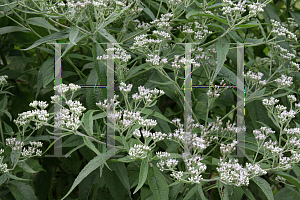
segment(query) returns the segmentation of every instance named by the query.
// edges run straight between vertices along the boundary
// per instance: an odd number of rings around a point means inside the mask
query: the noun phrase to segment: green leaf
[[[115,43],[114,45],[121,49],[123,49],[118,43],[116,40],[106,29],[103,28],[99,30],[99,33],[109,41],[109,42],[114,43]]]
[[[63,39],[68,38],[69,34],[65,34],[62,30],[61,32],[54,33],[50,35],[44,37],[38,40],[32,45],[29,47],[25,49],[20,49],[23,50],[29,50],[34,48],[41,44],[55,40],[59,40]]]
[[[195,186],[191,189],[189,191],[186,196],[185,196],[183,200],[190,200],[188,199],[192,198],[192,196],[196,193],[198,189],[197,185]]]
[[[35,171],[30,167],[29,167],[25,161],[21,161],[17,163],[19,164],[18,165],[27,172],[30,173],[37,173],[37,171]]]
[[[11,192],[15,198],[17,200],[37,200],[37,198],[32,187],[27,184],[26,184],[23,182],[15,181],[13,180],[12,182],[11,180],[7,186],[8,188]]]
[[[169,85],[174,83],[171,81],[163,82],[159,82],[151,80],[149,80],[149,82],[154,83],[160,85]]]
[[[295,18],[295,22],[298,23],[299,27],[300,25],[300,13],[295,12],[291,11],[290,12],[290,13],[293,18],[294,20]]]
[[[202,189],[202,187],[201,183],[199,184],[198,185],[198,192],[201,198],[201,200],[207,200],[207,198],[206,198]]]
[[[72,44],[76,45],[75,40],[78,34],[79,30],[76,26],[72,26],[70,31],[69,36],[70,43],[72,43]]]
[[[169,195],[169,199],[177,199],[177,197],[180,191],[184,184],[182,183],[177,182],[178,184],[174,186]]]
[[[102,113],[96,115],[92,117],[92,120],[94,120],[106,117],[107,113],[106,115],[106,112],[102,112]]]
[[[148,163],[148,157],[144,159],[143,160],[141,164],[139,176],[139,180],[138,185],[135,190],[133,194],[134,194],[139,191],[139,190],[144,184],[147,178],[149,164]]]
[[[94,112],[98,111],[96,110],[88,110],[85,114],[84,112],[83,120],[85,128],[86,128],[90,135],[93,135],[93,119],[92,117]]]
[[[273,195],[272,190],[268,182],[264,179],[260,177],[254,177],[252,180],[257,184],[264,193],[268,200],[274,200],[274,196]]]
[[[256,200],[254,196],[251,192],[247,187],[242,187],[242,189],[243,189],[246,196],[251,200]]]
[[[155,200],[163,200],[168,199],[169,190],[168,185],[164,177],[155,165],[149,169],[148,178],[148,183],[150,187],[150,188],[153,193]]]
[[[79,187],[78,196],[79,200],[88,200],[89,198],[90,193],[92,192],[92,188],[94,184],[94,180],[97,178],[97,174],[99,177],[99,174],[95,173],[96,171],[95,172],[90,174],[80,183],[78,187]]]
[[[214,75],[212,79],[212,80],[216,80],[215,79],[223,66],[226,59],[226,56],[229,50],[229,46],[230,46],[226,38],[224,37],[219,37],[219,38],[216,44],[217,58],[217,66],[215,72],[214,70]]]
[[[4,174],[9,178],[14,179],[12,180],[23,181],[32,181],[30,179],[26,179],[20,178],[16,176],[9,173]]]
[[[289,182],[295,186],[300,189],[300,180],[284,172],[275,172],[276,174],[284,178],[289,181]]]
[[[99,155],[97,156],[101,155],[101,154],[89,138],[85,137],[83,137],[84,141],[84,142],[88,148],[89,148],[97,154],[95,155]]]
[[[112,162],[114,163],[110,163],[111,169],[114,170],[124,186],[129,194],[129,195],[131,194],[130,189],[131,189],[130,186],[129,178],[128,176],[127,169],[124,163]]]
[[[32,17],[34,18],[30,18],[26,20],[28,24],[30,24],[34,25],[48,29],[53,30],[58,32],[59,30],[54,27],[45,19],[41,17]]]
[[[157,19],[156,18],[152,11],[141,1],[139,3],[145,13],[153,20]]]
[[[0,35],[13,32],[29,32],[29,29],[23,28],[24,27],[14,26],[8,26],[0,28]]]
[[[197,10],[195,10],[188,12],[186,15],[186,17],[187,19],[191,17],[192,16],[200,16],[209,17],[221,22],[225,24],[227,24],[227,21],[224,19],[222,19],[214,15],[209,14],[201,13]]]
[[[100,155],[95,157],[90,161],[89,162],[82,170],[77,177],[73,183],[72,187],[70,189],[66,195],[62,198],[62,200],[66,198],[75,188],[80,182],[92,172],[96,169],[103,165],[106,160],[110,158],[113,154],[114,151],[116,153],[120,150],[118,149],[112,149],[107,152],[107,155],[104,153]]]
[[[4,175],[6,174],[2,174],[0,177],[0,186],[5,183],[6,179],[7,181],[7,176]]]

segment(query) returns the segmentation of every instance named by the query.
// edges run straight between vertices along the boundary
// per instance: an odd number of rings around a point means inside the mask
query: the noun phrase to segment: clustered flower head
[[[14,121],[14,122],[18,127],[27,125],[28,124],[32,121],[34,121],[37,129],[41,127],[46,124],[48,120],[49,114],[46,110],[43,110],[48,106],[47,102],[37,101],[32,101],[34,102],[30,103],[30,106],[36,108],[35,110],[31,111],[24,112],[20,114],[18,114],[18,118],[12,121]],[[37,108],[37,104],[41,109],[41,110]]]
[[[172,39],[170,34],[164,31],[160,31],[154,30],[153,32],[153,36],[154,35],[163,40],[166,39],[167,40],[171,40]]]
[[[230,0],[222,0],[224,4],[223,8],[220,10],[223,11],[223,15],[229,15],[233,16],[235,15],[239,16],[240,15],[246,11],[246,1],[243,1],[239,0],[236,4],[234,3]]]
[[[269,106],[274,107],[275,104],[279,102],[279,100],[274,98],[274,97],[269,98],[271,99],[264,99],[262,100],[263,104],[264,105],[268,107]]]
[[[146,62],[150,63],[153,67],[154,65],[154,68],[162,68],[163,65],[168,63],[168,62],[167,58],[165,58],[161,59],[160,56],[151,54],[148,54],[149,59],[148,57],[146,60]]]
[[[135,27],[135,29],[140,29],[144,30],[149,28],[150,26],[151,28],[151,24],[147,23],[146,24],[143,20],[141,23],[138,19],[134,19],[136,20],[133,20],[133,22],[138,23]]]
[[[126,51],[122,49],[115,47],[111,48],[106,49],[106,51],[112,51],[114,52],[113,57],[112,59],[116,61],[116,62],[120,62],[122,64],[126,63],[131,59],[131,55],[126,53]],[[97,60],[107,60],[109,57],[109,55],[104,55],[103,56],[99,56],[98,55]]]
[[[150,103],[155,99],[165,94],[166,93],[162,90],[159,90],[155,88],[156,89],[151,90],[143,86],[139,86],[138,89],[139,93],[136,93],[132,95],[132,98],[137,102],[141,100],[142,100],[146,103]]]
[[[174,17],[173,16],[173,14],[169,13],[165,14],[162,14],[160,19],[154,19],[156,20],[149,22],[152,24],[156,26],[160,29],[165,30],[169,30],[170,26],[170,18]]]
[[[156,49],[154,48],[162,42],[162,40],[160,39],[151,39],[147,38],[147,34],[144,34],[137,36],[133,39],[136,41],[132,44],[134,45],[130,47],[130,49],[135,50],[142,52],[144,52],[144,50],[148,48],[149,49]]]
[[[273,44],[271,42],[271,44],[277,53],[279,53],[280,57],[284,60],[282,61],[289,61],[295,58],[296,58],[295,52],[294,48],[291,48],[294,53],[289,52],[288,50],[280,46],[281,45]]]
[[[31,141],[30,144],[32,146],[27,148],[29,149],[24,148],[22,152],[21,153],[23,157],[27,157],[40,156],[42,155],[42,151],[39,149],[37,148],[42,147],[43,143],[42,145],[42,142]]]
[[[134,144],[134,146],[130,148],[129,153],[129,157],[130,155],[131,159],[135,160],[136,159],[142,159],[146,158],[149,151],[151,150],[149,146],[138,144]]]
[[[273,155],[280,155],[282,153],[283,149],[282,147],[281,149],[277,143],[277,141],[272,141],[272,139],[268,140],[270,141],[264,143],[264,146],[265,150]]]
[[[226,156],[233,152],[233,151],[238,143],[238,141],[234,140],[233,141],[231,144],[228,144],[224,145],[226,144],[221,144],[220,148],[221,152],[222,155],[225,156]]]
[[[196,155],[192,155],[185,158],[184,159],[185,164],[190,174],[189,173],[188,182],[190,183],[194,183],[199,184],[202,179],[203,179],[201,173],[203,173],[207,168],[207,167],[204,163],[200,162],[202,160],[201,156]]]
[[[274,33],[275,37],[278,37],[283,36],[288,38],[289,39],[293,39],[291,40],[297,41],[297,38],[295,34],[291,32],[286,28],[280,24],[281,23],[273,19],[269,20],[271,21],[273,28],[271,32]]]
[[[250,70],[246,73],[248,74],[245,74],[245,78],[250,80],[251,81],[255,83],[257,83],[261,85],[266,85],[266,80],[261,81],[263,80],[261,80],[264,74],[260,72],[259,72],[256,74]]]
[[[259,2],[255,3],[254,1],[252,4],[248,4],[249,10],[250,10],[249,13],[251,16],[255,16],[259,13],[257,12],[261,12],[265,11],[263,9],[266,5]]]
[[[230,185],[234,185],[238,187],[245,185],[249,185],[249,175],[247,169],[243,168],[243,166],[239,164],[237,159],[231,159],[227,162],[224,162],[222,158],[220,158],[219,167],[217,167],[217,170],[219,174],[220,180],[221,180]]]
[[[227,88],[221,88],[218,86],[214,86],[213,88],[212,86],[212,91],[210,87],[207,91],[207,96],[212,99],[215,99],[219,97],[220,96],[220,92],[221,93]],[[220,85],[226,86],[225,85],[227,84],[225,84],[223,79],[220,83]]]
[[[110,99],[110,104],[107,100],[106,98],[103,102],[103,104],[101,101],[95,104],[102,110],[105,111],[113,105],[114,105],[115,109],[119,104],[121,102],[117,101],[117,97],[118,99],[119,95],[114,95],[114,98],[112,99]]]
[[[9,77],[7,75],[4,75],[0,76],[0,87],[2,87],[6,85],[7,84],[7,80],[5,80]]]
[[[5,173],[9,171],[7,168],[8,167],[6,163],[2,163],[2,162],[4,158],[4,156],[0,156],[0,163],[1,161],[0,166],[0,171],[3,173]],[[4,153],[4,149],[0,149],[0,154],[3,154]]]
[[[260,142],[264,141],[271,133],[275,133],[276,132],[271,130],[273,129],[265,127],[261,127],[260,129],[253,130],[253,133],[256,139]]]
[[[291,60],[290,64],[293,71],[298,72],[300,71],[300,64],[298,63],[296,63],[292,61]]]
[[[198,22],[188,22],[182,26],[178,26],[178,29],[182,31],[182,33],[191,36],[193,35],[195,41],[198,42],[199,42],[205,38],[210,34],[212,34],[212,31],[208,31],[208,27],[205,25],[201,24]]]

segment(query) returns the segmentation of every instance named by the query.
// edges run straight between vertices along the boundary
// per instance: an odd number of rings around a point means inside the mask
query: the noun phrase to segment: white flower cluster
[[[128,84],[126,87],[126,84],[123,82],[121,82],[119,87],[121,92],[124,93],[129,93],[130,92],[132,88],[132,84]]]
[[[138,101],[142,99],[146,102],[151,102],[155,99],[165,94],[166,93],[162,90],[159,90],[155,88],[156,89],[151,90],[147,88],[146,88],[143,86],[139,86],[138,88],[139,94],[137,93],[133,94],[132,97],[135,101]]]
[[[169,13],[165,14],[162,14],[160,19],[154,19],[156,20],[149,22],[152,24],[156,26],[161,29],[165,29],[168,30],[170,26],[170,22],[169,22],[171,17],[173,17],[173,14]]]
[[[211,91],[210,87],[207,92],[208,93],[206,93],[209,98],[214,99],[218,98],[220,96],[220,92],[221,93],[227,88],[220,88],[219,86],[217,87],[211,87],[213,88]],[[227,84],[223,82],[225,81],[223,79],[220,83],[220,85],[226,86],[225,85]]]
[[[286,157],[281,154],[280,156],[279,154],[279,167],[277,167],[285,170],[291,169],[292,167],[290,163],[291,163],[291,158],[287,157]]]
[[[298,137],[294,137],[290,138],[287,142],[292,148],[295,148],[300,149],[300,139],[299,141]]]
[[[289,135],[295,135],[299,137],[300,137],[300,128],[292,128],[290,129],[284,128],[284,132]]]
[[[300,151],[297,151],[291,150],[292,156],[289,158],[291,158],[291,162],[294,163],[299,163],[300,161]]]
[[[112,99],[110,99],[110,103],[107,102],[107,99],[104,100],[102,104],[101,100],[98,104],[97,102],[96,104],[101,110],[105,111],[113,105],[115,106],[115,109],[119,104],[121,102],[117,101],[118,96],[119,97],[118,95],[114,95],[114,98]]]
[[[182,181],[183,173],[183,171],[171,171],[173,172],[169,175],[171,176],[178,181]]]
[[[147,34],[144,34],[137,36],[133,39],[136,41],[132,44],[134,45],[129,48],[133,50],[138,50],[142,51],[146,48],[149,48],[149,46],[154,46],[161,43],[163,41],[160,39],[149,39],[147,38]]]
[[[167,58],[165,58],[161,59],[160,56],[151,54],[148,54],[149,59],[148,57],[146,60],[146,62],[150,63],[150,64],[156,68],[162,67],[163,65],[168,63],[168,62]]]
[[[178,160],[170,158],[169,159],[165,159],[159,160],[161,161],[157,163],[157,167],[158,167],[160,171],[169,170],[174,170],[174,169],[178,163]],[[164,167],[167,166],[167,168]]]
[[[7,138],[6,141],[6,145],[10,147],[11,149],[12,147],[12,150],[16,151],[21,150],[24,145],[24,142],[18,141],[16,141],[16,138],[10,138],[12,139]]]
[[[260,164],[256,164],[246,163],[246,168],[249,175],[250,176],[254,177],[263,175],[267,174],[267,171],[266,171],[262,169],[261,168],[259,165]]]
[[[197,43],[198,42],[202,40],[208,36],[210,34],[212,34],[212,31],[208,31],[208,27],[205,25],[201,24],[198,22],[188,22],[182,26],[178,26],[178,29],[181,30],[183,34],[192,35],[194,32],[194,39]]]
[[[274,33],[275,37],[278,37],[283,36],[288,38],[289,39],[294,39],[292,40],[297,41],[297,38],[295,34],[291,32],[286,28],[282,26],[281,26],[280,22],[277,21],[273,19],[269,20],[271,21],[273,28],[271,32]]]
[[[282,47],[279,45],[274,44],[272,45],[276,52],[277,51],[281,57],[281,59],[282,57],[284,61],[291,60],[295,58],[296,58],[296,57],[295,53],[291,53],[286,49]]]
[[[9,77],[7,75],[3,75],[1,76],[0,77],[0,87],[5,86],[7,84],[7,80],[5,80]]]
[[[249,185],[249,175],[247,170],[243,168],[243,166],[239,164],[237,159],[230,159],[229,162],[223,162],[223,161],[222,157],[220,160],[219,167],[217,167],[217,171],[218,171],[220,179],[221,180],[230,185],[234,185],[238,187],[245,185]]]
[[[269,134],[274,133],[276,132],[271,130],[273,129],[265,127],[261,127],[260,129],[253,130],[253,133],[256,139],[260,142],[264,141],[269,135]]]
[[[282,153],[283,149],[284,148],[280,148],[277,144],[277,141],[273,142],[271,138],[269,142],[265,142],[264,145],[265,150],[266,150],[272,154],[273,155],[278,155]]]
[[[277,102],[278,104],[279,100],[274,98],[274,97],[269,98],[271,99],[264,99],[262,100],[263,104],[263,105],[267,106],[271,106],[272,108]]]
[[[20,127],[20,126],[24,126],[33,121],[35,122],[36,128],[37,129],[46,124],[48,120],[49,114],[46,110],[42,110],[36,109],[36,110],[24,112],[20,114],[18,114],[18,118],[14,120],[13,120],[16,125]],[[40,108],[45,108],[49,105],[45,102],[39,102],[35,101],[31,103],[30,102],[30,106],[35,107],[35,109],[38,104]]]
[[[79,85],[76,85],[72,83],[70,83],[69,86],[65,84],[62,84],[54,86],[54,90],[58,91],[60,93],[65,94],[66,92],[70,90],[72,93],[76,91],[81,88]],[[54,102],[54,99],[57,99],[57,96],[53,96],[53,98],[51,97]]]
[[[199,162],[202,160],[201,156],[195,155],[194,155],[190,157],[186,157],[184,160],[185,164],[186,165],[188,170],[190,173],[190,174],[188,178],[188,182],[191,183],[195,183],[199,184],[202,179],[203,179],[201,173],[203,173],[207,168],[207,166],[203,163]]]
[[[136,29],[140,29],[144,30],[149,28],[150,26],[151,28],[151,24],[147,23],[143,22],[145,21],[140,22],[140,21],[136,19],[132,21],[138,23],[135,28]]]
[[[65,103],[68,105],[69,109],[71,112],[73,114],[77,116],[81,116],[83,111],[87,110],[86,109],[79,101],[75,101],[69,100]]]
[[[265,11],[263,9],[263,7],[267,6],[265,4],[261,4],[260,2],[255,3],[254,1],[252,4],[248,4],[249,10],[250,10],[249,12],[250,16],[255,16],[259,13],[257,12],[261,12]]]
[[[246,73],[248,74],[245,74],[245,78],[250,80],[251,81],[255,83],[257,83],[261,85],[266,85],[266,80],[261,81],[263,80],[261,80],[264,74],[260,72],[259,72],[256,74],[250,70]]]
[[[37,106],[39,106],[41,110],[42,109],[43,110],[47,108],[48,106],[47,102],[39,101],[34,101],[28,105],[30,106],[37,109]]]
[[[153,33],[153,35],[157,36],[158,38],[163,39],[171,40],[172,39],[170,34],[164,31],[160,31],[154,30]]]
[[[140,145],[134,144],[134,146],[130,148],[129,153],[129,157],[130,155],[131,159],[135,160],[136,159],[143,159],[147,157],[147,153],[151,150],[149,146],[144,145]]]
[[[222,5],[224,5],[222,9],[220,10],[223,11],[223,15],[230,15],[234,16],[235,15],[239,16],[240,15],[246,11],[246,1],[243,1],[239,0],[237,4],[234,3],[230,0],[222,0],[224,4]]]
[[[54,127],[59,128],[63,128],[63,126],[65,126],[70,129],[74,131],[76,131],[79,127],[81,123],[79,116],[74,113],[70,114],[70,110],[65,108],[61,108],[59,112],[55,115],[55,122]]]
[[[234,140],[233,141],[231,144],[228,144],[224,145],[226,144],[221,144],[220,149],[222,155],[225,156],[226,156],[233,152],[233,151],[238,143],[238,141]]]
[[[293,70],[293,71],[298,72],[300,71],[300,64],[298,63],[296,63],[292,61],[291,60],[290,64]]]
[[[177,55],[174,55],[174,61],[172,63],[172,68],[175,70],[177,70],[181,68],[184,68],[186,60],[184,57],[181,57],[180,61],[179,58],[181,56]]]
[[[295,95],[289,95],[287,96],[289,101],[291,102],[289,103],[292,103],[298,100],[296,99]]]
[[[6,163],[1,163],[0,166],[0,171],[4,173],[7,173],[9,170],[6,168],[8,167]]]
[[[120,62],[121,64],[126,63],[131,59],[131,55],[126,53],[126,51],[116,47],[112,47],[114,48],[109,48],[105,50],[108,51],[114,51],[113,58],[116,62]],[[99,56],[98,55],[97,60],[107,60],[109,57],[109,55],[104,55],[103,56]]]
[[[27,158],[35,156],[40,156],[42,155],[42,151],[39,149],[36,148],[38,147],[32,146],[30,148],[29,146],[27,150],[25,147],[21,153],[23,157],[29,157]]]

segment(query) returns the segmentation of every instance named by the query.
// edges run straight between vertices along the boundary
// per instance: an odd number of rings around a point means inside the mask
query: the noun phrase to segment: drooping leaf
[[[34,191],[31,186],[23,182],[13,180],[12,182],[11,180],[7,186],[15,198],[17,200],[37,200],[37,198],[34,192]]]
[[[45,19],[41,17],[32,17],[34,18],[30,18],[26,20],[28,24],[30,24],[34,25],[48,29],[53,30],[58,32],[59,30],[54,27]]]
[[[169,190],[168,185],[164,177],[155,165],[149,169],[148,177],[148,181],[150,188],[153,193],[155,200],[163,200],[168,199]]]
[[[0,35],[9,33],[14,32],[29,32],[29,29],[23,28],[24,27],[14,26],[8,26],[0,28]]]
[[[252,179],[260,188],[263,192],[267,198],[269,200],[274,200],[274,196],[273,195],[272,190],[269,183],[264,179],[260,177],[256,177]]]
[[[139,176],[139,180],[138,185],[135,190],[133,194],[135,194],[144,184],[147,178],[149,165],[148,162],[148,158],[147,158],[143,159],[143,160],[141,164]]]
[[[111,149],[113,150],[109,150],[106,156],[106,153],[100,155],[93,158],[81,171],[73,183],[70,189],[66,195],[62,198],[62,200],[66,198],[75,188],[80,182],[92,172],[96,169],[100,167],[100,166],[104,164],[104,162],[112,156],[114,151],[116,151],[116,153],[120,150],[116,149],[118,150]]]

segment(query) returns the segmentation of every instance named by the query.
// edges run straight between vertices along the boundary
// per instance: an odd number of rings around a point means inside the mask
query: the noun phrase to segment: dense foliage
[[[126,0],[120,1],[96,0],[56,1],[44,0],[0,0],[0,144],[0,199],[115,199],[119,200],[128,199],[142,200],[159,199],[231,199],[235,200],[248,199],[300,199],[300,124],[299,69],[300,3],[292,0],[268,0],[264,2],[251,1],[207,0]],[[245,127],[236,127],[237,93],[237,43],[244,43],[244,107]],[[192,85],[199,86],[192,89],[192,113],[184,124],[186,86],[185,71],[189,63],[192,67]],[[93,86],[107,84],[107,63],[113,59],[115,64],[115,99],[107,99],[107,89]],[[55,49],[54,43],[61,43],[62,53],[62,84],[58,79],[53,85]],[[115,121],[114,149],[106,147],[108,119]],[[235,135],[245,131],[245,156],[234,157],[239,143]],[[54,134],[62,139],[62,157],[54,156]],[[186,55],[186,49],[191,42],[191,55]],[[114,43],[114,48],[107,48],[107,43]],[[107,113],[110,107],[115,108],[114,113]],[[54,128],[62,129],[58,135]],[[54,112],[56,106],[60,109],[58,113]]]

